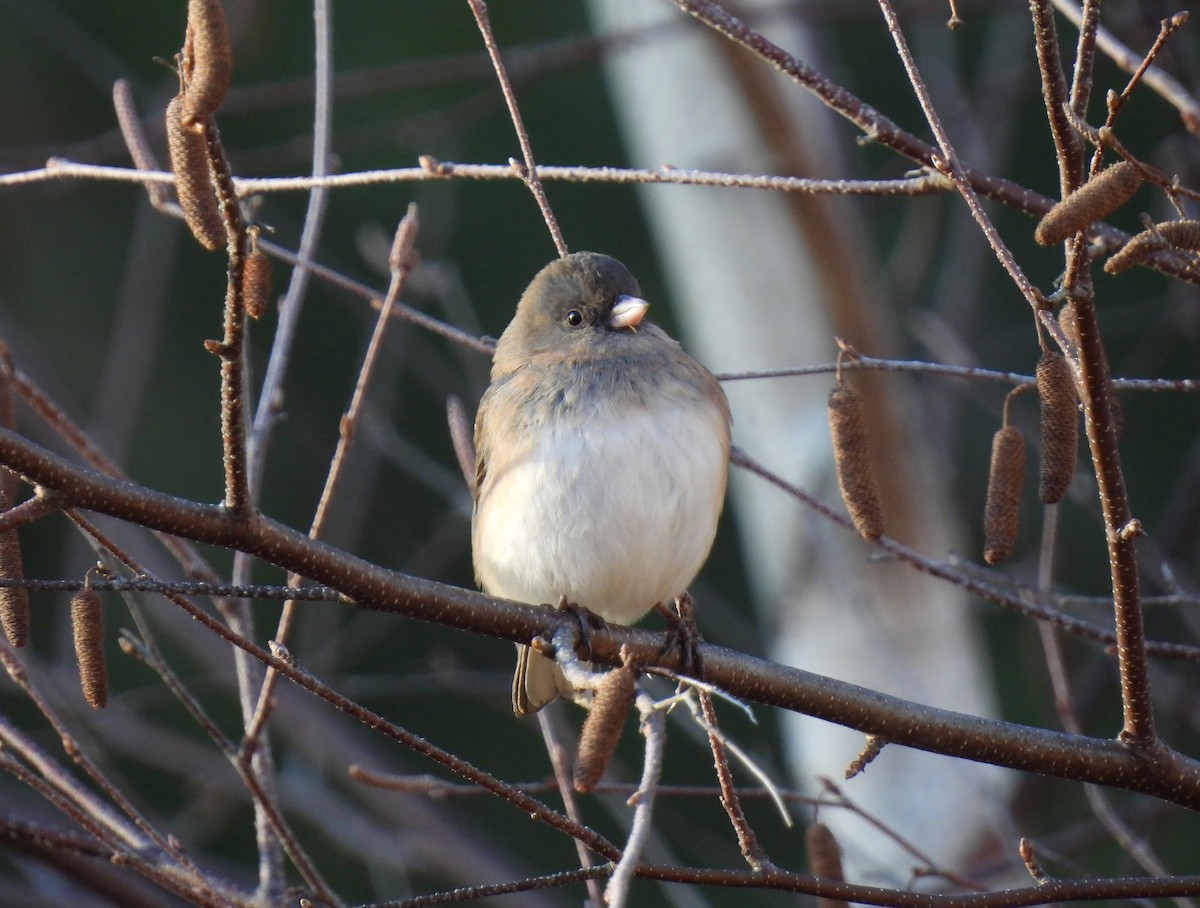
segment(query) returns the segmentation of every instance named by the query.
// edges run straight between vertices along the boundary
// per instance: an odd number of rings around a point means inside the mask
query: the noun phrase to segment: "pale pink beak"
[[[625,295],[618,298],[611,311],[609,318],[609,325],[615,329],[621,329],[625,328],[636,329],[644,317],[650,305],[645,300],[635,297]]]

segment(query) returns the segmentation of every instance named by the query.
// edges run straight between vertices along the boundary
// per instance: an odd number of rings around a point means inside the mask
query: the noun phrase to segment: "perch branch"
[[[1200,764],[1157,742],[1152,749],[1132,750],[1118,741],[1082,737],[939,710],[711,645],[701,647],[707,680],[738,698],[801,712],[920,749],[1058,777],[1092,782],[1152,794],[1170,802],[1200,809]],[[338,590],[354,604],[524,644],[537,635],[552,636],[558,618],[544,607],[495,599],[482,594],[386,570],[284,526],[264,516],[238,521],[221,507],[196,503],[105,477],[63,459],[12,432],[0,429],[0,462],[27,478],[62,493],[71,506],[91,510],[153,529],[248,553]],[[680,670],[678,654],[662,655],[660,634],[614,627],[609,634],[594,635],[590,657],[597,663],[619,665],[622,644],[645,665]]]

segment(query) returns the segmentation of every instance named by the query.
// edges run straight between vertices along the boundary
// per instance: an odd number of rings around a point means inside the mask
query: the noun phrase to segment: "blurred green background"
[[[153,211],[135,184],[66,180],[0,188],[0,333],[18,363],[140,483],[204,502],[222,498],[216,361],[201,343],[220,334],[225,259],[202,250],[179,223]],[[350,901],[395,898],[460,883],[446,849],[488,855],[513,876],[573,865],[571,844],[482,796],[430,807],[418,798],[364,791],[344,778],[347,761],[396,772],[429,772],[431,767],[287,689],[281,695],[278,753],[286,800],[332,885]],[[334,9],[334,171],[413,167],[419,154],[457,162],[503,163],[520,150],[466,3],[343,3]],[[177,86],[168,61],[182,43],[185,4],[160,0],[0,0],[0,171],[39,168],[50,156],[129,167],[111,105],[113,80],[128,79],[153,148],[164,161],[160,113]],[[457,394],[472,412],[487,380],[487,359],[397,321],[327,539],[372,560],[416,575],[471,587],[468,496],[452,457],[444,397]],[[550,773],[536,728],[509,716],[510,646],[388,617],[315,603],[306,607],[290,648],[304,665],[367,706],[508,779],[539,779]],[[317,260],[383,292],[391,233],[410,201],[420,205],[422,268],[409,287],[408,303],[478,335],[498,335],[527,281],[556,252],[531,197],[519,182],[451,181],[340,189],[331,193]],[[63,615],[64,596],[37,595],[32,656],[54,702],[81,724],[106,768],[192,849],[239,882],[254,878],[252,822],[236,779],[148,670],[117,654],[114,628],[130,622],[110,608],[113,697],[130,707],[120,724],[81,714]],[[934,358],[919,328],[933,315],[958,327],[981,366],[1029,371],[1029,320],[995,267],[967,287],[957,281],[965,216],[955,199],[863,202],[871,247],[900,286],[905,355]],[[540,164],[621,165],[625,156],[584,6],[572,0],[497,1],[491,15]],[[263,511],[294,527],[308,527],[374,318],[361,300],[315,279],[310,286],[263,487]],[[312,8],[299,0],[244,0],[228,4],[235,41],[234,88],[218,121],[238,176],[304,175],[311,165]],[[965,28],[951,38],[940,4],[918,4],[912,10],[916,48],[986,99],[1001,98],[1013,118],[1002,142],[977,151],[996,172],[1052,195],[1057,182],[1029,55],[1027,10],[970,3]],[[1126,464],[1137,513],[1183,580],[1194,582],[1200,460],[1195,402],[1162,394],[1126,400]],[[1122,279],[1102,302],[1114,373],[1139,376],[1195,375],[1196,289],[1139,272]],[[571,248],[608,251],[638,274],[657,321],[677,330],[636,193],[626,186],[550,184],[547,191]],[[816,23],[836,77],[909,129],[926,134],[885,32],[870,3],[795,3],[794,13]],[[229,736],[239,729],[229,653],[159,601],[145,601],[174,665]],[[757,632],[738,625],[751,612],[737,534],[728,519],[697,590],[726,620],[700,625],[710,640],[761,653]],[[1054,723],[1032,629],[1006,614],[988,613],[997,662],[1023,664],[1005,675],[1000,694],[1010,719]],[[739,857],[716,802],[663,800],[657,816],[667,859],[736,867]],[[951,477],[972,527],[982,507],[982,470],[996,415],[995,393],[972,389],[953,393],[962,423],[946,442],[961,470]],[[1164,103],[1146,91],[1131,105],[1123,127],[1159,165],[1193,178],[1197,147]],[[24,533],[26,569],[34,577],[79,577],[95,558],[55,519]],[[1105,592],[1095,515],[1081,510],[1066,516],[1080,552],[1063,555],[1065,579],[1086,593]],[[1034,250],[1026,217],[997,210],[998,226],[1039,287],[1051,287],[1062,259],[1057,250]],[[308,198],[300,192],[262,196],[254,212],[275,243],[295,249]],[[751,817],[780,863],[801,867],[799,831],[785,829],[768,807],[753,804]],[[703,785],[712,774],[704,746],[671,747],[666,779]],[[846,160],[846,177],[899,176],[909,165],[869,146]],[[1143,48],[1169,9],[1147,2],[1121,12],[1126,39]],[[760,728],[729,719],[767,768],[783,775],[769,713]],[[1031,780],[1023,795],[1033,829],[1060,831],[1064,816]],[[0,707],[50,748],[55,737],[7,685]],[[1113,727],[1107,677],[1087,668],[1099,734]],[[1169,46],[1167,61],[1195,81],[1199,52],[1193,31]],[[273,312],[251,328],[256,376],[262,375],[275,321]],[[783,896],[707,890],[709,904],[780,904]],[[31,878],[20,859],[0,852],[0,876],[12,875],[11,894]],[[1128,866],[1105,848],[1089,852],[1087,870],[1101,874]],[[1161,637],[1194,633],[1194,619],[1168,616],[1152,622]],[[1001,62],[977,54],[1007,29],[1014,58]],[[172,573],[160,550],[136,536],[129,543],[158,570]],[[1195,742],[1195,709],[1181,708],[1172,724],[1184,741]],[[40,805],[6,778],[3,798],[36,815]],[[277,605],[255,605],[260,640],[270,636]],[[1191,668],[1170,678],[1190,702],[1196,678]],[[638,765],[638,741],[630,729],[622,751],[628,770]],[[576,888],[527,903],[578,904]],[[1069,655],[1091,665],[1095,649],[1071,646]],[[987,120],[987,103],[951,115]],[[53,437],[27,417],[30,434],[53,447]],[[211,563],[227,572],[227,553],[210,551]],[[276,264],[276,294],[286,289],[286,271]],[[616,837],[610,816],[588,816]],[[1061,805],[1086,817],[1077,795]],[[1104,64],[1103,85],[1124,83]],[[276,583],[279,572],[263,568],[255,578]],[[1136,229],[1133,209],[1113,219]],[[825,393],[820,378],[802,393]],[[1162,572],[1147,571],[1152,592]]]

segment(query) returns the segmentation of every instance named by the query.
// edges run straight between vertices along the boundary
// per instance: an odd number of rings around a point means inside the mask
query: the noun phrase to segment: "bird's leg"
[[[556,609],[566,620],[573,619],[577,626],[577,641],[586,648],[588,658],[590,659],[592,634],[598,630],[607,630],[608,624],[601,616],[578,604],[568,601],[567,595],[560,595]]]
[[[680,673],[703,680],[703,666],[700,648],[703,640],[695,621],[694,604],[691,594],[685,591],[682,595],[675,599],[675,612],[662,603],[656,603],[655,608],[665,619],[668,625],[664,644],[660,651],[660,656],[664,656],[674,650],[678,652]]]

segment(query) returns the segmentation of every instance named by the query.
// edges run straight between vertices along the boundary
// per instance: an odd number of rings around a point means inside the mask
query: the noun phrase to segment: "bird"
[[[682,596],[708,558],[725,498],[732,416],[725,394],[713,375],[645,315],[649,306],[631,272],[614,257],[577,251],[548,264],[532,279],[495,347],[490,383],[480,402],[475,422],[476,476],[472,529],[472,557],[477,583],[490,595],[536,605],[569,601],[612,623],[633,624],[651,609]],[[571,699],[574,691],[553,660],[520,644],[512,692],[513,712],[528,716],[557,698]]]

